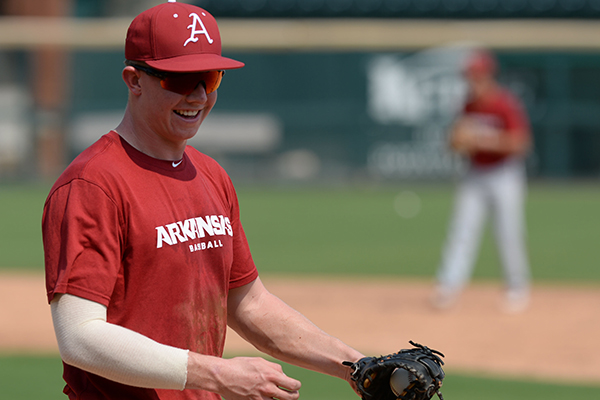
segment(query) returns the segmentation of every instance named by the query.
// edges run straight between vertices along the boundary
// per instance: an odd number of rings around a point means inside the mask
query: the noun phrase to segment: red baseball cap
[[[125,59],[133,61],[142,61],[154,68],[161,70],[175,72],[191,72],[234,69],[243,67],[245,63],[221,56],[221,39],[217,23],[214,17],[203,8],[170,0],[167,2],[151,8],[141,13],[133,20],[128,29],[125,46]]]

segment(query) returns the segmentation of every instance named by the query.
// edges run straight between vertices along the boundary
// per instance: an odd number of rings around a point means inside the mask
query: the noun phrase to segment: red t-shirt
[[[508,135],[529,135],[529,120],[519,99],[504,89],[500,89],[484,101],[473,102],[473,101],[466,103],[464,110],[464,115],[475,120],[483,127],[482,131],[489,133],[493,132]],[[488,166],[496,164],[506,159],[510,155],[491,152],[480,151],[471,155],[471,163],[476,166]]]
[[[129,328],[161,343],[209,355],[222,356],[226,331],[228,290],[253,282],[258,277],[240,221],[237,197],[228,175],[214,160],[188,146],[180,164],[155,159],[135,150],[114,131],[105,135],[75,159],[53,186],[45,204],[42,224],[45,255],[47,297],[50,302],[56,293],[68,293],[106,305],[108,322]],[[73,399],[219,399],[218,395],[209,392],[141,389],[116,383],[65,364],[64,377],[67,384],[65,391]]]

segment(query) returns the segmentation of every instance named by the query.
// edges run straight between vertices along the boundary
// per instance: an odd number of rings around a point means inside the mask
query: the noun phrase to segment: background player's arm
[[[531,145],[528,132],[521,130],[510,131],[498,132],[498,135],[492,136],[485,136],[479,137],[474,142],[473,147],[473,151],[483,151],[501,154],[519,156],[525,155],[529,149]]]
[[[253,282],[244,286],[230,291],[228,303],[228,324],[241,336],[260,350],[280,360],[312,370],[345,379],[349,381],[349,369],[342,365],[342,361],[355,361],[363,357],[361,353],[321,330],[300,313],[269,292],[264,286],[259,277]]]
[[[492,134],[483,134],[477,130],[481,129],[470,117],[464,116],[456,121],[452,127],[450,137],[450,145],[452,149],[462,154],[471,154],[480,151],[492,152],[494,153],[519,156],[524,155],[529,151],[531,145],[530,134],[526,129],[522,128],[506,131],[497,131]]]

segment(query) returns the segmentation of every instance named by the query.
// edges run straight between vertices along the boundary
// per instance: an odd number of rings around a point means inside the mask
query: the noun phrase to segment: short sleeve
[[[113,201],[101,187],[81,179],[76,179],[55,189],[49,196],[44,207],[42,222],[42,229],[46,271],[46,288],[49,302],[58,293],[68,293],[107,305],[121,267],[121,250],[122,236],[118,209]]]
[[[240,220],[239,205],[237,195],[230,180],[228,180],[229,188],[228,192],[231,200],[231,209],[233,236],[233,261],[230,274],[229,289],[232,289],[243,286],[253,281],[259,276],[251,254],[245,233]]]
[[[528,132],[530,128],[529,121],[525,110],[522,104],[515,96],[507,94],[505,98],[504,107],[504,116],[506,124],[506,130],[509,132]]]

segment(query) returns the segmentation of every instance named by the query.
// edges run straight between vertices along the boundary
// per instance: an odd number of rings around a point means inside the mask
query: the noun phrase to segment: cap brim
[[[226,70],[242,68],[245,64],[241,62],[225,57],[214,54],[192,54],[158,60],[146,61],[148,65],[156,69],[172,72],[196,72],[214,70]]]

